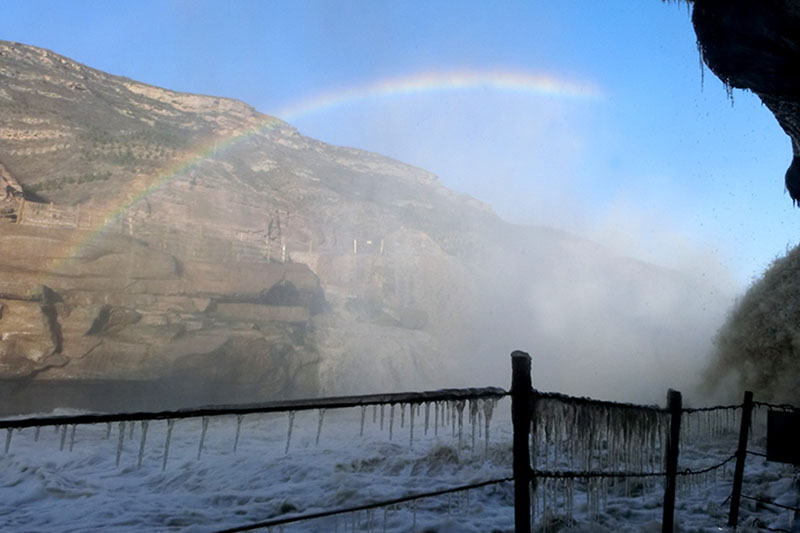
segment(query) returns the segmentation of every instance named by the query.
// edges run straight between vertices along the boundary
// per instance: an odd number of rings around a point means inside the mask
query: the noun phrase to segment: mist
[[[439,302],[415,301],[431,316],[456,313],[426,328],[440,341],[436,364],[424,371],[432,387],[510,385],[510,352],[519,348],[532,354],[535,388],[624,401],[663,403],[668,388],[680,389],[690,402],[702,403],[707,395],[699,385],[701,372],[708,365],[713,339],[740,288],[718,243],[691,228],[686,216],[663,205],[674,198],[659,198],[644,185],[631,190],[628,178],[618,173],[648,172],[646,162],[614,149],[599,155],[597,144],[607,148],[615,142],[596,139],[607,125],[591,102],[487,94],[477,91],[450,98],[416,96],[379,105],[373,103],[336,110],[303,120],[322,140],[363,142],[362,146],[436,172],[442,184],[486,202],[506,223],[462,219],[456,223],[475,232],[488,247],[460,257],[464,271],[440,273]],[[420,265],[405,265],[411,278],[423,275],[412,270]],[[643,179],[670,179],[643,174]]]
[[[517,348],[533,354],[536,388],[615,400],[661,403],[667,388],[681,389],[690,400],[703,401],[694,387],[735,288],[711,235],[693,228],[691,214],[668,208],[683,189],[661,187],[679,173],[640,145],[628,146],[609,121],[601,99],[543,93],[524,84],[522,93],[474,88],[348,103],[308,118],[329,128],[330,136],[299,121],[299,131],[232,100],[228,111],[213,97],[188,96],[140,87],[130,94],[171,105],[189,97],[198,111],[180,111],[190,123],[208,123],[207,115],[239,123],[243,116],[257,127],[190,158],[191,163],[166,176],[155,166],[149,180],[140,179],[136,158],[113,160],[119,170],[101,187],[78,181],[68,189],[60,189],[70,176],[50,175],[40,185],[67,204],[87,198],[125,207],[91,246],[94,250],[62,272],[42,273],[61,304],[53,319],[36,329],[42,351],[69,353],[62,366],[43,367],[38,376],[54,380],[88,376],[110,379],[180,381],[203,402],[433,389],[461,386],[509,386],[509,353]],[[73,224],[49,245],[69,249],[72,234],[93,208],[64,205],[62,218],[39,226],[29,205],[23,222],[8,229],[32,239],[48,234],[47,224]],[[41,307],[17,296],[2,320],[21,331]],[[20,156],[9,165],[26,186],[43,160]],[[39,265],[33,247],[18,249],[20,265]],[[118,78],[100,78],[96,88],[117,95]],[[123,181],[139,188],[132,204],[119,197]],[[94,92],[81,93],[86,112],[99,110]],[[28,267],[16,275],[26,284],[39,276]],[[121,118],[120,128],[146,128],[136,119]],[[103,272],[104,279],[88,278],[76,289],[86,272]],[[41,203],[37,208],[48,214],[56,209]],[[38,55],[18,45],[19,54]],[[82,319],[71,311],[86,308]],[[134,107],[138,99],[120,101]]]

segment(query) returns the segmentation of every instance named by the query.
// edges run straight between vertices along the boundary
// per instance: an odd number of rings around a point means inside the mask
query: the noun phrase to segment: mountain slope
[[[638,374],[657,375],[658,386],[689,382],[729,299],[713,285],[634,260],[617,258],[597,245],[552,229],[514,226],[501,221],[481,202],[443,187],[431,173],[388,158],[309,139],[287,124],[231,99],[177,93],[99,72],[51,52],[20,44],[0,42],[0,160],[26,193],[6,194],[0,241],[0,374],[10,379],[32,379],[30,387],[92,381],[158,386],[156,402],[201,403],[305,395],[466,385],[507,384],[507,353],[518,347],[542,354],[538,367],[542,387],[609,397],[639,398],[653,394],[653,382],[633,381]],[[126,401],[141,402],[145,395],[134,391]]]

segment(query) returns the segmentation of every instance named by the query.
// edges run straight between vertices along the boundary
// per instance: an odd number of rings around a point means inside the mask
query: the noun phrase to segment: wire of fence
[[[788,510],[794,511],[800,513],[800,508],[796,507],[788,506],[771,501],[763,499],[742,494],[741,497],[750,500]]]
[[[752,455],[766,458],[767,456],[767,454],[765,453],[748,450],[745,452],[749,455]]]
[[[531,469],[531,475],[534,477],[549,478],[581,479],[598,478],[632,478],[663,477],[667,476],[667,471],[651,472],[635,472],[613,471],[560,471]],[[723,467],[730,462],[736,459],[736,455],[732,455],[721,462],[702,469],[696,470],[688,468],[677,472],[677,476],[691,476],[704,474]]]
[[[577,397],[555,392],[544,392],[533,389],[532,396],[533,399],[549,399],[558,400],[565,403],[570,403],[576,405],[590,405],[602,407],[629,408],[639,411],[643,410],[664,413],[668,412],[666,409],[655,405],[643,405],[630,403],[601,400],[585,397]]]
[[[782,533],[792,533],[792,531],[787,529],[779,528],[772,528],[762,521],[757,518],[753,518],[751,522],[751,526],[758,528],[759,530],[766,531]]]
[[[507,477],[479,482],[446,489],[415,494],[384,501],[325,511],[272,519],[246,525],[220,530],[219,533],[231,533],[284,525],[296,522],[323,518],[343,514],[352,513],[387,507],[433,497],[472,490],[484,487],[513,481],[513,477]]]
[[[720,405],[698,408],[683,408],[682,411],[683,413],[688,414],[700,412],[705,412],[721,410],[735,410],[743,408],[741,404],[737,404],[735,405]]]

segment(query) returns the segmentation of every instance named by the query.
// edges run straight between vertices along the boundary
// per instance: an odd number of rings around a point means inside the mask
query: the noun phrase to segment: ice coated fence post
[[[737,450],[736,455],[736,462],[728,523],[727,525],[735,529],[738,524],[738,517],[742,486],[744,468],[747,450],[747,442],[750,428],[753,403],[753,393],[750,391],[745,391],[743,404],[740,430]]]
[[[531,529],[530,502],[531,466],[529,458],[529,431],[531,424],[531,401],[532,393],[531,370],[531,356],[526,353],[518,350],[511,353],[512,363],[512,382],[511,387],[512,407],[513,443],[513,466],[515,506],[515,533],[529,533]]]
[[[662,533],[672,533],[674,529],[674,513],[676,489],[677,468],[679,451],[680,426],[682,409],[682,396],[680,392],[670,389],[667,395],[667,405],[670,415],[669,433],[667,442],[666,459],[666,474],[662,524]]]

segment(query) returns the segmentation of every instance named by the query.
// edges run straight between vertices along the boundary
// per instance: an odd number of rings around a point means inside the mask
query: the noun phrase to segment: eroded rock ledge
[[[4,224],[0,236],[0,248],[4,254],[0,274],[0,380],[34,378],[38,381],[111,380],[157,384],[180,383],[184,394],[194,389],[208,398],[209,391],[228,390],[251,399],[313,394],[317,390],[318,354],[306,339],[312,316],[325,305],[318,277],[305,265],[293,263],[240,263],[225,265],[183,261],[122,234]]]
[[[704,62],[728,86],[753,91],[772,112],[783,129],[792,140],[793,158],[785,177],[786,187],[795,203],[800,202],[800,2],[792,0],[695,0],[692,19]]]

